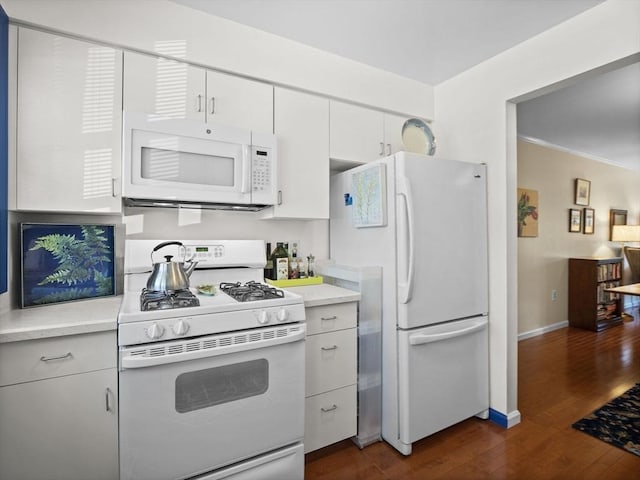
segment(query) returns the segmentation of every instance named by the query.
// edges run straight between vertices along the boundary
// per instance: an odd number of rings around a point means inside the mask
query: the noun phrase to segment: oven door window
[[[175,381],[175,408],[178,413],[185,413],[263,394],[269,389],[269,365],[267,359],[257,359],[238,363],[189,372],[178,375]]]

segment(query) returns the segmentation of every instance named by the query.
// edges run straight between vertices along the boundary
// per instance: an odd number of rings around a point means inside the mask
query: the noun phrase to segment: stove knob
[[[163,326],[156,323],[153,323],[146,331],[146,333],[149,338],[153,340],[158,339],[163,336],[164,332],[164,328]]]
[[[269,323],[269,315],[267,311],[260,311],[258,315],[258,323],[262,324],[263,325]]]
[[[190,326],[187,322],[183,320],[179,320],[176,324],[172,326],[172,330],[175,335],[178,336],[184,336],[188,331],[190,327]]]
[[[277,312],[277,318],[279,322],[283,322],[287,320],[289,316],[289,312],[286,309],[282,308]]]

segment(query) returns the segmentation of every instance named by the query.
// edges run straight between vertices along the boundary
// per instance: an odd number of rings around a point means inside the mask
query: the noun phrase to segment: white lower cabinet
[[[305,407],[305,453],[315,450],[355,435],[357,431],[357,399],[356,384],[306,398]]]
[[[0,360],[5,368],[0,371],[0,468],[0,478],[16,480],[59,480],[118,479],[117,389],[116,348],[115,332],[102,332],[10,343],[0,345]],[[21,365],[22,377],[7,376],[12,364]],[[43,378],[41,373],[49,369],[49,378]],[[96,348],[102,358],[96,358]]]
[[[307,322],[306,367],[305,453],[312,451],[353,436],[357,433],[357,301],[306,308]]]

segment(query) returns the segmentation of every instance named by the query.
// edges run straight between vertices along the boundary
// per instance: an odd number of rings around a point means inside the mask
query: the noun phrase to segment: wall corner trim
[[[489,411],[489,420],[495,423],[504,428],[510,428],[520,423],[521,419],[520,411],[515,410],[507,414],[506,415],[502,413],[490,408]]]

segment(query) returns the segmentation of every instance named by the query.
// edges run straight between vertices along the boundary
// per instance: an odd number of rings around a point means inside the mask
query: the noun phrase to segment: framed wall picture
[[[21,247],[21,284],[22,308],[98,297],[115,295],[115,226],[98,224],[58,224],[20,223]]]
[[[582,230],[582,213],[580,209],[569,209],[569,232],[580,233]]]
[[[579,205],[588,206],[590,202],[590,181],[588,180],[577,178],[575,181],[575,199],[574,204]]]
[[[610,209],[610,229],[609,240],[613,239],[612,238],[613,226],[616,225],[627,225],[627,210],[615,209]]]
[[[538,232],[539,202],[537,190],[519,188],[517,189],[518,199],[518,237],[538,237]]]
[[[584,212],[583,219],[584,217],[583,226],[583,234],[594,234],[594,226],[595,210],[591,208],[584,208],[583,211]]]

